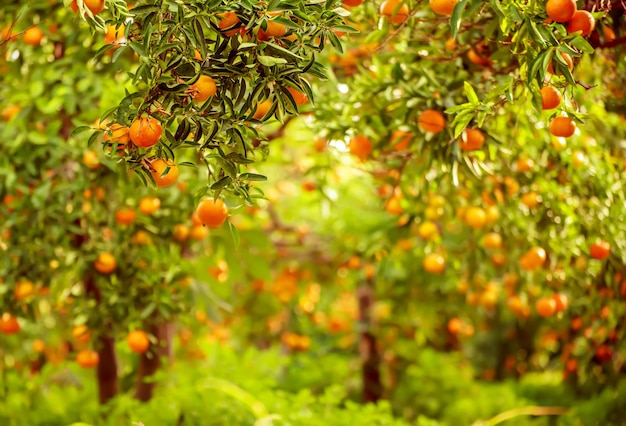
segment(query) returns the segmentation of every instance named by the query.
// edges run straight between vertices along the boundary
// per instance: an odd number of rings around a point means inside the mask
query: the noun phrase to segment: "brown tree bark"
[[[157,338],[157,343],[150,346],[149,350],[141,355],[137,374],[137,382],[134,395],[134,398],[144,402],[149,401],[153,396],[156,383],[152,380],[152,376],[162,367],[162,358],[172,359],[172,355],[173,323],[161,323],[151,328],[151,332]]]
[[[357,290],[359,313],[360,339],[360,353],[362,365],[362,398],[363,402],[376,402],[382,398],[383,392],[380,369],[381,359],[378,349],[377,340],[372,331],[373,321],[372,322],[371,312],[374,301],[374,286],[372,280],[368,280]]]
[[[106,335],[99,336],[99,346],[97,351],[99,356],[99,361],[96,372],[98,384],[99,396],[100,404],[105,404],[119,393],[118,374],[118,365],[115,350],[115,339]]]

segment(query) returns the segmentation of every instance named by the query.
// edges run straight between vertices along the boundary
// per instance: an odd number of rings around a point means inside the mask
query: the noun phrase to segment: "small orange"
[[[218,23],[218,27],[223,31],[225,35],[229,37],[233,36],[239,32],[239,28],[231,28],[240,23],[240,20],[235,12],[231,11],[227,11],[219,15],[220,17]]]
[[[287,87],[287,91],[291,94],[295,101],[297,106],[301,106],[307,103],[308,101],[308,97],[303,93],[296,89],[291,87]]]
[[[143,197],[139,203],[139,210],[142,214],[147,215],[151,215],[157,211],[160,207],[161,203],[160,199],[157,197]]]
[[[150,342],[148,336],[144,331],[140,330],[134,330],[129,333],[126,338],[127,343],[132,352],[141,354],[146,352],[150,346]]]
[[[202,75],[195,83],[190,86],[190,88],[192,95],[192,99],[197,102],[203,102],[209,99],[210,97],[215,95],[217,91],[217,87],[215,82],[212,77],[206,75]]]
[[[95,15],[99,14],[104,10],[105,6],[105,0],[84,0],[84,6],[88,9]],[[78,6],[76,0],[72,0],[70,6],[75,13],[78,12]]]
[[[459,332],[463,327],[463,323],[460,319],[455,317],[456,318],[451,318],[448,322],[447,327],[448,331],[453,335],[457,335]]]
[[[543,297],[538,299],[535,305],[535,308],[539,316],[544,317],[544,318],[552,316],[557,312],[557,304],[553,298],[549,297]]]
[[[529,208],[533,208],[539,205],[541,201],[541,196],[535,192],[534,191],[530,191],[523,194],[522,193],[521,200],[522,204],[523,204]]]
[[[487,219],[487,215],[484,209],[477,207],[469,207],[465,213],[464,218],[465,222],[473,228],[477,229],[481,228],[486,225]]]
[[[117,145],[117,150],[119,151],[123,150],[128,143],[130,139],[129,134],[129,128],[118,123],[114,123],[106,128],[103,136],[103,143],[106,145],[104,146],[110,148],[114,145]]]
[[[37,353],[43,353],[46,347],[45,342],[41,339],[36,339],[32,342],[33,350]]]
[[[380,15],[389,18],[390,22],[394,24],[399,24],[405,21],[408,17],[410,11],[408,5],[400,0],[385,0],[380,7]]]
[[[343,0],[343,5],[350,7],[355,7],[360,5],[363,4],[364,0]]]
[[[99,162],[98,156],[96,152],[90,150],[86,150],[83,155],[82,161],[85,166],[91,169],[97,169],[100,165],[100,160]]]
[[[266,100],[258,103],[257,106],[256,110],[253,116],[254,119],[258,120],[262,120],[266,118],[266,116],[273,105],[273,101],[269,99]]]
[[[199,204],[196,210],[197,215],[202,224],[209,227],[214,228],[220,227],[226,220],[228,216],[228,209],[224,202],[220,199],[215,200],[214,198],[210,197],[202,200]]]
[[[188,225],[184,224],[176,224],[175,226],[174,224],[173,236],[174,240],[180,242],[184,241],[188,239],[190,235],[190,229]]]
[[[362,135],[358,135],[351,138],[348,146],[350,153],[354,155],[362,161],[365,161],[371,153],[373,149],[373,145],[371,141],[368,137]]]
[[[574,15],[577,10],[576,0],[548,0],[546,4],[546,12],[549,18],[556,22],[563,23],[569,21]]]
[[[573,120],[568,117],[562,116],[557,116],[552,119],[549,126],[549,130],[551,134],[558,137],[562,137],[566,138],[571,136],[575,133],[576,129],[576,124]]]
[[[570,71],[573,70],[574,65],[572,57],[568,54],[563,52],[559,52],[560,55],[567,65],[567,66]],[[555,74],[555,73],[553,65],[554,58],[548,65],[547,70],[550,74]]]
[[[556,306],[556,312],[562,312],[566,310],[568,306],[568,299],[566,295],[562,293],[555,293],[553,296]]]
[[[171,185],[175,183],[178,178],[179,173],[178,166],[171,160],[165,160],[160,158],[152,161],[151,166],[154,170],[152,171],[152,175],[158,187],[166,187]],[[169,168],[166,174],[164,174],[165,170]]]
[[[424,132],[435,133],[435,134],[441,132],[445,127],[445,119],[444,115],[440,112],[436,110],[428,109],[421,113],[418,119],[418,125]]]
[[[392,132],[390,140],[390,144],[395,151],[404,151],[408,148],[411,141],[412,141],[413,137],[412,133],[403,130],[397,129]]]
[[[585,37],[589,35],[593,31],[595,27],[595,20],[591,13],[585,10],[577,10],[568,22],[568,33],[574,33],[580,31],[582,36]]]
[[[484,145],[485,137],[482,131],[478,129],[470,128],[463,132],[460,144],[459,145],[462,150],[469,151],[480,149]]]
[[[430,273],[437,274],[442,273],[445,269],[445,258],[441,255],[437,253],[431,253],[426,256],[423,261],[423,266],[426,271]]]
[[[561,93],[551,86],[545,86],[540,90],[542,101],[542,110],[549,110],[558,107],[561,102],[562,98]]]
[[[602,260],[608,258],[610,254],[611,248],[608,242],[598,238],[590,246],[590,256],[594,259]]]
[[[14,334],[20,332],[20,326],[17,318],[6,312],[0,317],[0,331],[4,334]]]
[[[123,24],[118,27],[108,24],[104,39],[104,44],[113,44],[119,42],[123,39],[125,32],[125,25]]]
[[[502,248],[503,240],[502,241],[502,236],[498,233],[494,232],[490,232],[483,237],[482,243],[484,248],[489,249],[498,249]]]
[[[78,343],[84,343],[82,344],[88,343],[91,339],[91,333],[87,325],[82,324],[84,325],[79,325],[74,327],[72,331],[72,336],[74,340]]]
[[[17,282],[14,290],[14,295],[16,300],[22,300],[27,298],[31,296],[35,293],[35,289],[34,285],[31,281],[27,280],[22,280]]]
[[[452,14],[455,7],[459,0],[429,0],[429,6],[436,14],[448,16]]]
[[[103,252],[99,254],[99,255],[94,264],[95,269],[99,272],[103,274],[109,274],[116,270],[117,264],[115,257],[111,253],[107,252]]]
[[[189,237],[194,240],[202,240],[206,238],[208,234],[208,232],[207,228],[201,225],[193,225],[191,228]]]
[[[44,36],[43,32],[38,26],[33,26],[26,30],[23,35],[23,39],[24,43],[29,45],[36,46],[40,46],[42,40]]]
[[[76,363],[83,368],[92,368],[97,366],[99,362],[99,357],[98,352],[86,349],[77,353],[76,358]]]
[[[134,209],[130,208],[120,208],[115,213],[115,217],[117,224],[121,225],[125,225],[133,223],[136,219],[136,213]]]
[[[264,41],[269,40],[270,38],[277,37],[275,38],[283,37],[287,32],[287,27],[279,22],[268,20],[267,23],[266,29],[259,28],[258,32],[258,36],[259,40]]]
[[[533,247],[523,255],[520,259],[520,264],[523,269],[528,270],[534,270],[542,266],[546,262],[547,255],[544,249],[540,247]]]
[[[129,131],[130,140],[137,146],[146,148],[155,145],[161,137],[163,131],[161,123],[156,119],[149,117],[144,117],[142,118],[137,118],[131,125]]]

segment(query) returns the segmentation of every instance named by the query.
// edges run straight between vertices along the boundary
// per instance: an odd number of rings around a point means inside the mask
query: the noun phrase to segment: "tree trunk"
[[[148,401],[152,398],[156,384],[151,377],[156,373],[161,366],[161,358],[165,357],[171,360],[172,356],[173,323],[162,323],[151,328],[152,334],[156,337],[157,341],[156,345],[151,345],[149,350],[141,355],[139,362],[137,384],[135,389],[134,398],[144,402]]]
[[[371,316],[371,312],[374,301],[373,281],[369,280],[358,289],[359,322],[360,328],[360,351],[362,366],[362,398],[363,402],[376,402],[382,398],[383,388],[381,381],[380,364],[381,360],[377,345],[377,341],[372,332],[372,328],[373,322]]]
[[[105,404],[119,393],[118,376],[118,367],[115,349],[115,340],[107,335],[103,335],[99,337],[99,349],[98,347],[99,362],[97,366],[97,375],[100,404]]]

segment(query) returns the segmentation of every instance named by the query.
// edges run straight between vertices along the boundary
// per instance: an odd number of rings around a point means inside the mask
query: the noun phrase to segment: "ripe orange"
[[[537,312],[540,316],[545,318],[554,315],[557,311],[557,304],[553,298],[549,297],[542,297],[536,301],[535,308]]]
[[[148,245],[152,244],[152,239],[150,235],[151,234],[144,230],[138,230],[133,236],[131,240],[132,244],[143,245]]]
[[[173,236],[174,240],[181,242],[186,240],[189,238],[190,234],[190,227],[185,224],[176,224],[175,226],[174,224]]]
[[[487,220],[487,216],[486,211],[479,207],[469,207],[464,215],[464,219],[467,224],[476,229],[481,228],[485,225]]]
[[[568,33],[574,33],[581,30],[581,35],[584,37],[588,36],[593,30],[595,27],[595,20],[591,13],[585,10],[577,10],[574,14],[568,23]]]
[[[520,265],[523,269],[528,270],[533,270],[538,268],[542,266],[546,261],[547,255],[544,249],[540,247],[533,247],[523,255],[520,259]]]
[[[572,57],[568,54],[563,52],[559,52],[561,57],[565,62],[567,66],[570,71],[573,70],[574,65],[573,62]],[[555,74],[555,73],[553,65],[554,58],[549,64],[547,68],[547,72],[551,74]]]
[[[552,119],[549,126],[549,130],[551,134],[558,137],[562,137],[566,138],[572,136],[575,132],[576,128],[576,124],[573,120],[568,117],[562,116],[557,116]]]
[[[76,357],[76,361],[81,367],[86,368],[92,368],[98,365],[99,361],[99,357],[98,352],[86,349],[77,353]]]
[[[287,87],[287,91],[291,94],[295,101],[297,106],[301,106],[307,103],[308,101],[308,97],[303,93],[296,89],[291,87]]]
[[[104,41],[105,44],[112,44],[120,41],[123,37],[125,33],[125,25],[123,24],[117,28],[115,25],[107,25],[107,30],[105,34]]]
[[[435,134],[441,132],[445,127],[445,119],[444,115],[440,112],[436,110],[428,109],[421,113],[418,119],[418,125],[424,132],[435,133]]]
[[[364,1],[365,0],[344,0],[343,3],[345,6],[354,7],[361,5]]]
[[[412,133],[403,130],[397,129],[392,132],[390,140],[390,144],[395,151],[403,151],[407,149],[409,145],[413,138]]]
[[[88,9],[95,15],[96,15],[103,11],[105,7],[105,0],[84,0],[84,6]],[[70,5],[72,9],[75,13],[78,12],[78,8],[77,1],[73,0]]]
[[[139,210],[142,214],[146,215],[150,215],[156,212],[160,208],[161,202],[158,197],[143,197],[139,203]]]
[[[165,160],[160,158],[152,161],[151,166],[154,170],[151,172],[154,179],[158,187],[166,187],[171,185],[175,183],[178,178],[179,173],[178,166],[171,160]],[[169,169],[165,175],[164,173],[168,167]]]
[[[611,248],[608,242],[598,238],[590,246],[590,256],[595,259],[602,260],[608,258],[610,254]]]
[[[452,15],[454,8],[458,2],[458,0],[429,0],[429,6],[436,14],[450,16],[448,15]]]
[[[127,343],[130,348],[132,352],[139,353],[143,353],[147,351],[149,347],[150,343],[147,335],[144,331],[140,330],[134,330],[129,333],[126,338]]]
[[[20,332],[20,326],[17,320],[17,318],[6,312],[0,318],[0,331],[4,334],[14,334]]]
[[[404,208],[402,206],[401,202],[403,199],[402,194],[395,194],[385,202],[385,209],[388,213],[396,215],[402,214],[404,212]]]
[[[460,144],[459,145],[462,150],[469,151],[480,149],[484,145],[485,137],[481,130],[477,129],[470,128],[463,132]]]
[[[546,12],[549,18],[556,22],[564,23],[570,20],[574,15],[577,10],[576,0],[548,0],[546,4]]]
[[[545,86],[541,89],[542,107],[543,110],[549,110],[558,107],[561,102],[562,98],[561,93],[551,86]]]
[[[23,39],[24,43],[29,45],[36,46],[40,45],[44,35],[43,31],[38,27],[34,26],[26,30],[23,35]]]
[[[445,258],[441,255],[437,253],[431,253],[426,256],[423,261],[423,266],[426,271],[430,273],[437,274],[442,273],[445,269]]]
[[[11,120],[14,117],[21,111],[21,107],[17,105],[10,105],[6,107],[0,112],[0,117],[7,121]]]
[[[39,339],[35,339],[32,343],[33,349],[36,353],[43,353],[46,348],[45,342],[43,340]]]
[[[358,157],[361,161],[365,161],[372,151],[373,147],[371,140],[367,137],[362,135],[358,135],[351,138],[349,142],[348,146],[350,153]]]
[[[91,339],[91,333],[88,327],[87,326],[83,324],[84,325],[75,326],[72,331],[72,336],[74,340],[78,343],[88,343]]]
[[[115,218],[118,225],[125,225],[133,223],[136,219],[136,213],[134,209],[130,208],[120,208],[115,213]]]
[[[228,209],[224,202],[220,199],[215,200],[214,198],[210,197],[202,200],[199,204],[196,210],[196,213],[201,223],[209,227],[214,228],[220,227],[226,220],[228,216]]]
[[[207,237],[208,233],[208,232],[207,228],[201,225],[193,225],[190,231],[190,238],[194,240],[202,240]]]
[[[468,60],[472,63],[480,66],[487,67],[492,64],[489,58],[489,52],[487,52],[483,44],[479,44],[474,47],[470,47],[467,53]]]
[[[555,293],[553,296],[556,306],[556,312],[562,312],[566,310],[568,306],[568,299],[566,295],[562,293]]]
[[[499,249],[501,248],[503,243],[502,238],[500,234],[495,232],[490,232],[484,236],[482,241],[483,245],[484,248],[489,249]]]
[[[35,291],[34,285],[31,281],[27,280],[20,280],[16,285],[14,291],[14,295],[16,300],[22,300],[27,298],[33,295]]]
[[[161,137],[163,131],[161,123],[157,120],[150,117],[144,117],[142,118],[137,118],[131,125],[129,131],[130,140],[137,146],[146,148],[155,145]]]
[[[408,5],[400,0],[385,0],[380,7],[380,15],[389,18],[390,22],[394,24],[399,24],[405,21],[408,17],[410,11]]]
[[[100,163],[96,152],[90,150],[86,150],[83,155],[82,161],[85,166],[91,169],[97,169],[100,165]]]
[[[232,11],[228,11],[220,14],[220,18],[218,22],[218,27],[223,31],[225,35],[230,37],[236,35],[240,28],[231,28],[240,23],[240,21],[236,13]]]
[[[129,128],[118,123],[114,123],[106,128],[103,136],[103,142],[106,147],[110,148],[117,143],[117,151],[123,150],[128,143],[130,139],[129,134]]]
[[[259,28],[258,32],[258,36],[259,40],[264,41],[268,40],[273,37],[278,38],[284,36],[287,32],[287,27],[279,22],[268,20],[266,29]]]
[[[529,208],[533,208],[540,204],[541,200],[541,196],[535,192],[533,191],[532,191],[524,193],[521,197],[521,200],[522,204],[523,204]]]
[[[257,108],[253,116],[253,118],[257,120],[263,120],[273,105],[273,101],[269,99],[266,100],[261,102],[257,103]]]
[[[203,102],[215,95],[217,91],[217,87],[215,82],[212,77],[206,75],[202,75],[195,83],[190,86],[190,88],[192,95],[192,99],[197,102]]]
[[[116,270],[117,264],[115,257],[111,253],[105,252],[99,253],[99,255],[94,264],[95,269],[99,272],[103,274],[109,274]]]
[[[457,335],[462,328],[463,327],[463,323],[460,319],[455,317],[456,318],[451,318],[448,322],[447,327],[448,331],[453,335]]]
[[[604,42],[608,43],[613,41],[616,39],[616,35],[613,29],[606,25],[603,28]]]

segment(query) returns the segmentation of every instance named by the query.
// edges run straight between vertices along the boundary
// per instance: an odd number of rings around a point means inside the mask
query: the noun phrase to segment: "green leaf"
[[[238,178],[242,180],[251,181],[267,181],[267,177],[263,175],[252,173],[241,173]]]
[[[236,227],[233,223],[229,221],[228,223],[231,235],[235,248],[238,248],[240,244],[240,236],[238,231]]]
[[[460,28],[462,15],[465,8],[469,0],[462,0],[457,3],[453,10],[450,22],[450,26],[453,38],[457,38],[456,37]]]
[[[270,56],[259,55],[257,58],[260,63],[265,66],[272,66],[280,64],[284,64],[288,61],[283,58],[272,57]]]
[[[471,104],[479,104],[479,100],[477,95],[470,83],[466,81],[464,81],[464,92],[468,99]]]
[[[86,126],[81,126],[74,128],[70,134],[70,137],[72,137],[79,134],[92,129],[92,127],[90,126],[88,126],[84,125]]]
[[[219,180],[211,185],[210,189],[213,190],[217,190],[222,189],[228,186],[232,181],[232,180],[231,176],[225,176]]]

